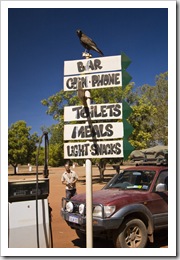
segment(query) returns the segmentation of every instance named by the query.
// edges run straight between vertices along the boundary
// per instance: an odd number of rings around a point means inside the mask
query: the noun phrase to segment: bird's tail
[[[99,49],[98,48],[98,52],[102,55],[100,56],[104,56],[103,52]]]
[[[99,49],[98,48],[98,52],[99,52],[101,56],[104,56],[103,52]]]
[[[98,48],[94,46],[93,45],[94,50],[98,52],[101,56],[104,56],[103,52]]]

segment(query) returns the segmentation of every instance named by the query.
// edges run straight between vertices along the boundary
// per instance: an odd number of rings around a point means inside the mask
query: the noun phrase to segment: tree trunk
[[[106,165],[106,162],[105,161],[101,159],[99,163],[97,164],[100,174],[100,181],[101,183],[104,179],[104,173]]]
[[[16,169],[17,167],[17,165],[12,165],[14,169],[14,175],[18,174],[17,173]]]
[[[99,168],[100,174],[100,181],[101,183],[104,179],[104,174],[105,168]]]
[[[120,165],[113,165],[113,167],[116,171],[117,174],[119,174],[120,170]]]

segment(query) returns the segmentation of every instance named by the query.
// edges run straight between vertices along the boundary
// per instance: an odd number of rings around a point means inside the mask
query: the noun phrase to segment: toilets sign
[[[111,120],[118,119],[122,119],[122,110],[123,104],[121,103],[110,103],[106,104],[93,104],[88,107],[82,106],[84,105],[76,106],[65,106],[64,109],[64,121],[70,122],[71,121],[81,121],[90,119],[93,120],[106,120],[113,119]]]

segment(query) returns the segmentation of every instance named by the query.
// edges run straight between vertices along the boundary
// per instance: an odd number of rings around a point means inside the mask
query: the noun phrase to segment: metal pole
[[[44,171],[43,172],[44,178],[48,178],[49,174],[48,165],[48,132],[44,131],[44,133],[43,133],[45,137],[45,158],[44,167]]]
[[[92,162],[90,159],[86,159],[86,165],[85,163],[86,169],[86,248],[93,248],[93,233],[92,216]],[[91,101],[90,96],[90,91],[86,90],[85,92],[85,96],[87,101],[87,106],[90,106]]]

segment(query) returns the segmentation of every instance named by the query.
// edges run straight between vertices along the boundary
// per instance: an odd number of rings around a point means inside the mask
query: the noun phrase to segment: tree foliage
[[[50,134],[49,147],[49,165],[55,167],[59,166],[64,164],[64,159],[63,142],[63,127],[62,122],[56,125],[52,125],[48,130],[49,134]]]
[[[141,149],[151,147],[159,144],[164,145],[168,145],[168,71],[156,77],[156,85],[154,86],[144,85],[136,90],[134,97],[134,101],[132,106],[133,112],[129,117],[129,121],[134,128],[134,130],[130,138],[131,144],[137,149]]]
[[[8,163],[12,165],[14,168],[14,172],[16,175],[16,168],[18,164],[26,164],[31,163],[32,160],[35,155],[36,148],[36,144],[38,141],[38,137],[36,133],[35,133],[31,135],[30,133],[31,127],[26,126],[26,122],[21,120],[22,121],[17,121],[16,123],[12,124],[8,130]]]
[[[149,102],[143,102],[143,100],[139,100],[138,104],[134,106],[133,107],[133,113],[130,115],[129,120],[134,129],[130,138],[130,141],[131,145],[137,149],[142,149],[149,146],[152,139],[152,131],[154,127],[153,123],[151,122],[151,118],[154,113],[156,113],[156,108]]]

